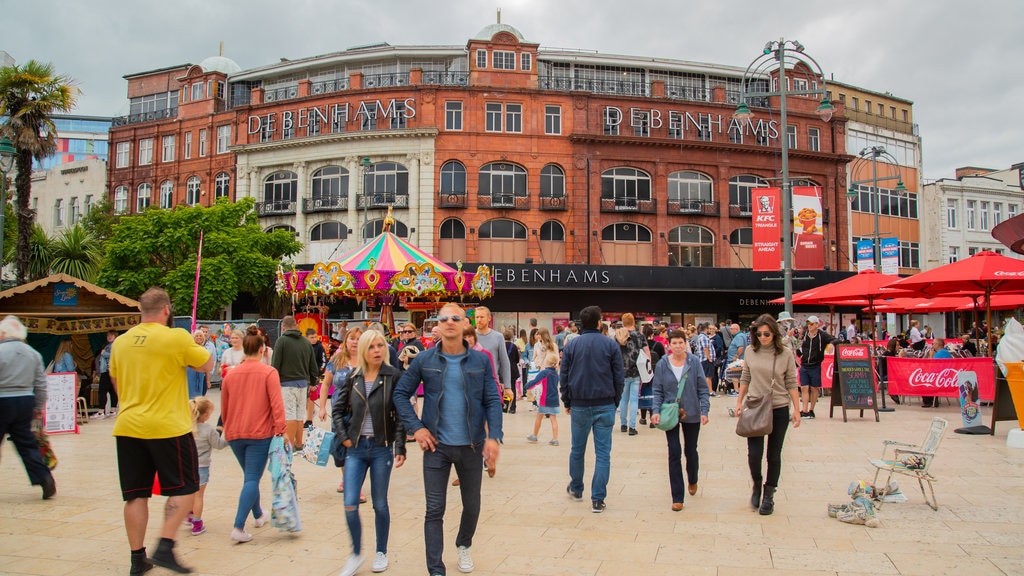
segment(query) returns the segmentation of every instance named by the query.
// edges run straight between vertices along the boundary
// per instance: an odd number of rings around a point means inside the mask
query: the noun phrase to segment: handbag
[[[49,470],[53,470],[57,467],[58,460],[52,448],[49,437],[45,431],[42,420],[35,420],[33,426],[39,447],[40,454],[44,463]]]
[[[282,531],[289,532],[300,532],[302,528],[298,507],[295,476],[291,471],[292,453],[291,446],[279,436],[275,436],[271,441],[269,450],[268,467],[271,476],[272,494],[271,525]]]
[[[677,395],[674,402],[663,402],[659,408],[659,421],[656,427],[661,430],[666,431],[671,430],[677,426],[681,420],[685,419],[687,415],[685,410],[680,406],[679,402],[684,388],[688,373],[684,372],[678,386]]]
[[[744,406],[739,416],[735,432],[741,437],[754,437],[765,436],[773,432],[773,422],[772,393],[770,388],[768,393],[758,398],[752,398],[748,395],[744,400]],[[775,363],[777,356],[773,358],[772,371],[772,388],[775,383]]]
[[[304,459],[319,466],[326,466],[328,460],[331,454],[332,443],[335,433],[318,427],[306,428],[306,438],[302,450]]]

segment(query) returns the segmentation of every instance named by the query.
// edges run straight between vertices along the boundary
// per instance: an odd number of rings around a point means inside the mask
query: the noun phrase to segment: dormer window
[[[520,56],[521,56],[521,62],[520,69],[523,71],[528,71],[532,70],[532,54],[523,52]]]
[[[204,90],[204,84],[201,82],[197,82],[191,86],[191,96],[190,100],[193,101],[199,100],[203,98]]]
[[[476,64],[477,68],[487,68],[487,50],[478,49],[476,52]]]
[[[516,56],[515,52],[505,51],[501,51],[495,50],[492,55],[492,64],[495,69],[504,70],[515,70]]]

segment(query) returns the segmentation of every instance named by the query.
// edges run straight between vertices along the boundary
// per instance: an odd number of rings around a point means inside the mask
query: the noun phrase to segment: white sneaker
[[[469,548],[467,547],[461,546],[457,548],[458,558],[458,568],[460,572],[469,573],[473,571],[475,566],[471,557]]]
[[[365,556],[361,554],[354,554],[349,556],[349,557],[339,576],[351,576],[355,574],[364,562]]]
[[[250,542],[253,538],[252,534],[248,533],[243,530],[236,529],[232,530],[231,536],[231,540],[239,543]]]
[[[260,528],[267,524],[269,520],[269,515],[265,510],[263,515],[258,518],[254,520],[254,525],[256,528]]]
[[[372,566],[372,571],[376,573],[385,571],[388,567],[388,559],[385,553],[377,551]]]

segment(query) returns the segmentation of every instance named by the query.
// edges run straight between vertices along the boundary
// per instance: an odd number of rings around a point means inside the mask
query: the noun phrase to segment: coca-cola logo
[[[868,350],[866,347],[840,347],[840,358],[845,359],[860,359],[868,357]]]
[[[994,272],[994,276],[1001,277],[1024,277],[1024,271],[1003,271],[999,270]]]
[[[958,388],[957,377],[960,370],[953,368],[947,368],[936,371],[933,370],[929,371],[922,368],[916,368],[910,373],[909,382],[911,386],[931,388]]]
[[[832,382],[834,378],[834,363],[828,363],[826,367],[826,372],[825,377],[827,381]]]

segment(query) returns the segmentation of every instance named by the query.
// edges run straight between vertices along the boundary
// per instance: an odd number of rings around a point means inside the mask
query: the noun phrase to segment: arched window
[[[148,183],[142,183],[137,190],[137,205],[136,212],[142,212],[151,205],[152,186]]]
[[[541,171],[540,194],[540,198],[561,198],[565,196],[565,175],[563,170],[558,165],[550,164],[543,167]]]
[[[738,175],[729,179],[729,195],[730,215],[750,216],[752,213],[751,190],[755,188],[769,187],[768,181],[758,176],[750,175]]]
[[[617,211],[639,211],[644,205],[651,203],[651,178],[647,173],[633,168],[621,167],[607,170],[602,173],[601,196],[601,204],[603,209]]]
[[[565,256],[566,252],[565,245],[565,228],[559,221],[553,220],[549,220],[542,224],[539,231],[539,243],[541,259],[541,263],[548,264],[565,264]]]
[[[462,163],[455,161],[448,161],[443,164],[440,170],[440,194],[445,195],[465,195],[467,191],[467,177],[466,170]]]
[[[348,170],[339,166],[327,166],[314,171],[311,180],[311,198],[315,207],[343,207],[342,200],[347,200],[348,194],[349,174]]]
[[[215,178],[215,198],[229,197],[230,193],[230,174],[222,172],[217,174]]]
[[[164,180],[160,186],[160,208],[165,209],[169,209],[173,207],[174,199],[174,186],[172,180]]]
[[[482,207],[512,208],[517,206],[517,198],[526,199],[528,194],[527,172],[524,168],[510,163],[499,162],[486,164],[479,169],[479,197],[485,203],[489,199],[489,204],[484,203]]]
[[[396,208],[408,208],[409,183],[408,178],[408,171],[404,165],[392,162],[380,162],[366,168],[364,174],[364,187],[363,198],[359,208],[385,208],[390,205]]]
[[[374,238],[383,232],[384,223],[384,219],[376,219],[370,221],[363,226],[363,237],[364,241]],[[409,238],[409,229],[404,223],[396,219],[394,224],[389,230],[394,234],[402,238]]]
[[[738,228],[732,231],[729,236],[729,243],[734,246],[752,246],[752,227],[745,227],[743,228]]]
[[[275,225],[267,228],[265,230],[266,233],[270,233],[274,232],[278,230],[284,230],[289,232],[293,234],[293,235],[297,235],[295,228],[289,225]]]
[[[118,214],[124,214],[128,208],[128,190],[126,186],[119,186],[115,188],[114,201],[114,211]]]
[[[264,180],[264,202],[266,206],[261,212],[266,213],[294,211],[294,206],[297,196],[297,175],[290,171],[280,171],[272,174]]]
[[[193,206],[198,205],[200,201],[201,190],[200,189],[201,182],[199,176],[191,176],[186,183],[186,204]]]
[[[508,219],[494,219],[481,223],[478,232],[479,260],[485,262],[523,263],[528,254],[527,230],[525,226],[519,222]]]
[[[339,222],[331,221],[326,221],[313,226],[310,233],[310,242],[323,241],[330,241],[343,240],[347,238],[347,227]]]
[[[620,222],[604,227],[601,232],[600,255],[606,265],[653,265],[652,252],[652,234],[650,228],[630,222]]]
[[[791,186],[820,186],[815,181],[808,179],[796,179],[790,181]]]
[[[713,202],[713,188],[711,178],[704,174],[692,171],[679,171],[671,173],[668,177],[668,196],[669,202],[689,202],[693,201],[705,203]]]
[[[675,266],[714,267],[714,235],[709,229],[694,225],[684,225],[671,229],[668,234],[669,254],[669,266]]]
[[[441,222],[439,230],[438,257],[445,262],[453,262],[466,259],[466,226],[462,221],[456,218],[449,218]]]

